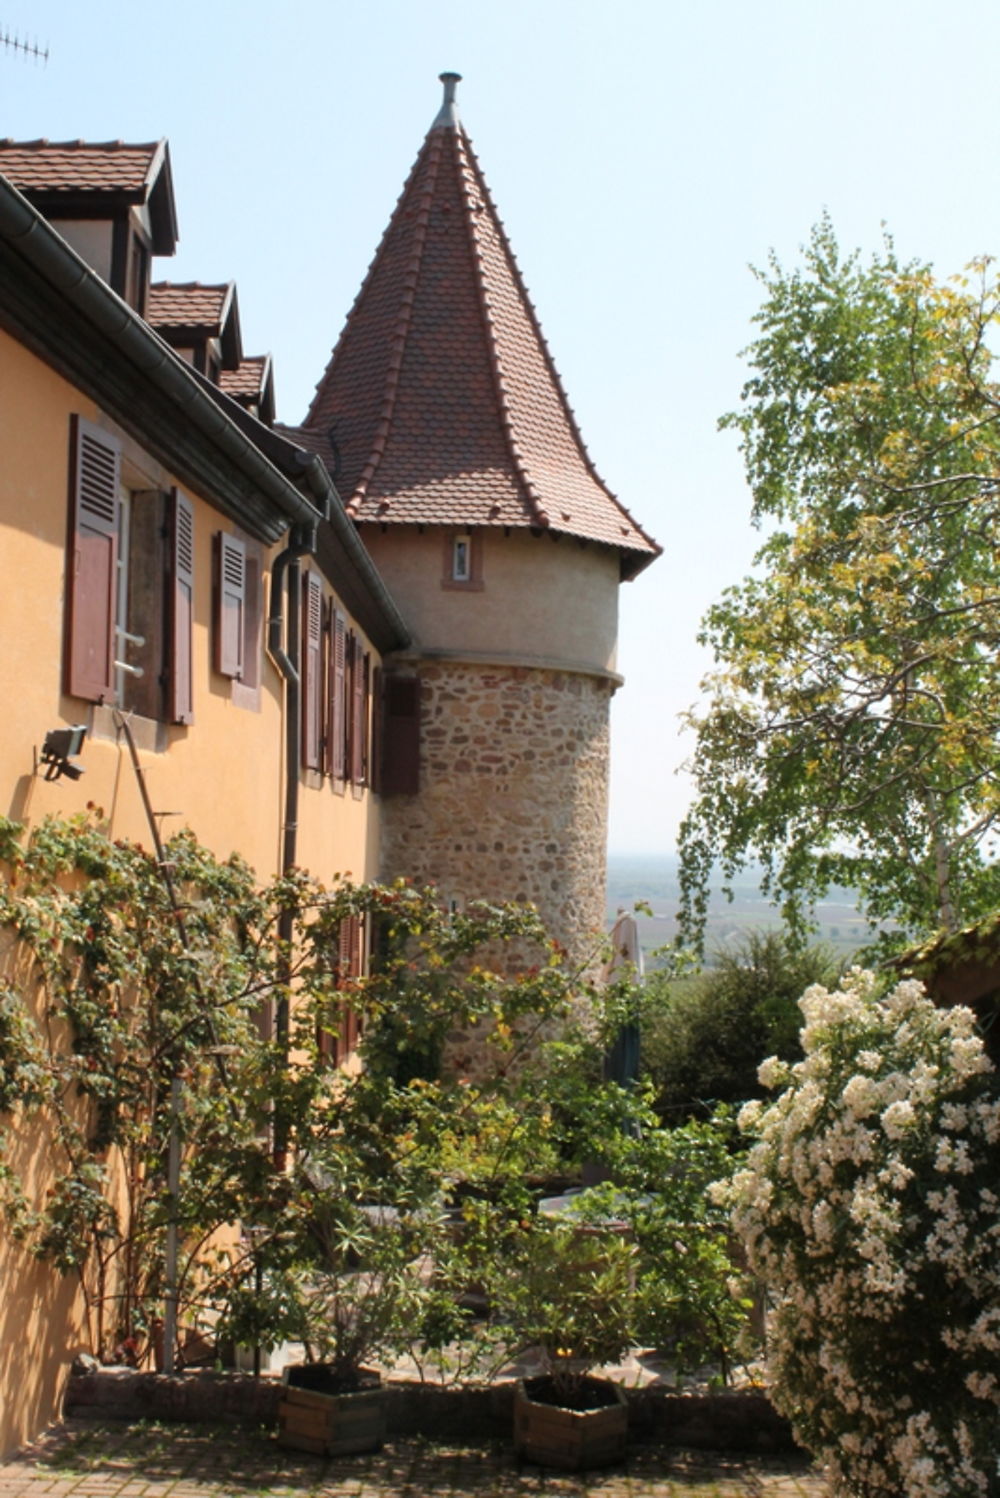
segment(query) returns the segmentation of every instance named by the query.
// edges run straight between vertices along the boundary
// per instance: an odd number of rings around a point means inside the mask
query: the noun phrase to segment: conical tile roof
[[[455,74],[444,74],[445,102],[422,147],[297,438],[325,456],[349,514],[362,523],[542,528],[615,547],[621,554],[623,576],[632,576],[660,551],[599,478],[586,451],[501,224],[454,103]]]

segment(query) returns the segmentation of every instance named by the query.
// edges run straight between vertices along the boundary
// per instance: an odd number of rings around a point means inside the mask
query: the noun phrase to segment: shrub
[[[997,1175],[1000,1110],[997,1080],[967,1009],[936,1010],[916,982],[905,982],[880,999],[871,975],[854,970],[836,993],[815,987],[802,997],[804,1060],[790,1067],[771,1058],[760,1070],[765,1084],[783,1089],[771,1104],[749,1103],[740,1122],[758,1137],[746,1167],[732,1182],[736,1228],[744,1237],[750,1261],[774,1298],[768,1349],[774,1398],[806,1446],[829,1463],[841,1490],[871,1497],[956,1498],[997,1492],[996,1462],[1000,1383],[1000,1198]]]
[[[718,950],[711,967],[695,976],[672,980],[652,974],[645,984],[648,996],[643,1017],[642,1055],[644,1071],[655,1088],[660,1114],[669,1121],[705,1115],[718,1103],[738,1104],[764,1094],[756,1074],[763,1057],[775,1054],[788,1061],[800,1058],[798,997],[810,984],[835,982],[840,970],[833,952],[820,944],[796,949],[782,931],[750,931],[736,946]]]

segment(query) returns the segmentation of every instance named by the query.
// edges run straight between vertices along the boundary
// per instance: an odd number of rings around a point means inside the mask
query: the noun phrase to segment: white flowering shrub
[[[748,1104],[739,1122],[757,1141],[728,1190],[752,1267],[770,1291],[774,1306],[767,1339],[772,1395],[805,1446],[829,1464],[837,1490],[870,1498],[959,1498],[1000,1493],[1000,1104],[996,1077],[967,1009],[936,1010],[917,982],[904,982],[880,999],[873,975],[855,970],[835,993],[814,986],[802,997],[804,1060],[790,1067],[771,1058],[761,1069],[761,1081],[779,1093],[773,1102]]]

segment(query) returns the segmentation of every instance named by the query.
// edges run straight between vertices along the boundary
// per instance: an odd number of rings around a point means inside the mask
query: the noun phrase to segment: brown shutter
[[[383,795],[414,794],[419,790],[420,738],[420,681],[418,677],[386,676],[384,682],[383,743],[381,789]]]
[[[371,735],[369,751],[369,783],[374,791],[381,792],[383,728],[383,675],[380,667],[374,666],[371,678]]]
[[[344,761],[343,772],[345,781],[351,779],[353,774],[354,712],[355,639],[354,632],[345,630],[345,662],[343,688],[344,750]]]
[[[352,677],[352,697],[350,767],[352,782],[357,785],[364,784],[365,716],[366,693],[365,686],[365,662],[359,638],[354,637],[351,655]]]
[[[365,976],[367,965],[367,935],[369,927],[368,918],[363,915],[355,919],[355,975],[360,978]],[[353,1052],[357,1047],[362,1031],[361,1015],[356,1007],[352,1006],[349,1011],[346,1038],[348,1052]]]
[[[364,975],[366,964],[366,923],[363,917],[351,915],[342,919],[339,930],[338,981],[343,988],[350,980]],[[337,1060],[343,1061],[356,1048],[361,1031],[360,1019],[347,994],[342,994],[340,1002]]]
[[[116,614],[120,465],[120,447],[114,439],[79,416],[73,417],[71,435],[70,531],[65,688],[70,695],[94,701],[111,700],[114,695],[115,624]]]
[[[361,783],[368,785],[371,781],[371,655],[365,651],[362,666],[362,698],[361,709],[362,721],[361,744]]]
[[[220,674],[241,680],[244,675],[244,645],[246,634],[246,585],[247,581],[246,548],[241,541],[225,532],[219,532],[215,538],[215,668]]]
[[[321,581],[317,573],[308,570],[303,577],[302,660],[301,680],[302,684],[302,761],[304,768],[321,769],[321,712],[323,596]]]
[[[322,696],[321,713],[322,735],[321,749],[322,773],[324,777],[332,776],[332,759],[333,751],[331,734],[332,714],[331,706],[333,685],[333,642],[332,635],[335,609],[332,598],[323,605],[322,634]]]
[[[352,975],[351,961],[352,945],[352,923],[354,918],[350,916],[344,916],[339,924],[338,937],[338,978],[341,983]]]
[[[329,718],[328,731],[331,748],[331,773],[334,778],[343,780],[345,776],[346,704],[345,700],[347,671],[346,666],[347,637],[345,618],[332,606],[330,649],[330,681],[328,707]]]
[[[193,685],[192,650],[194,571],[194,513],[191,501],[174,488],[170,497],[168,530],[169,538],[168,635],[167,679],[167,716],[169,721],[186,724],[193,723]]]
[[[245,554],[244,644],[242,684],[248,688],[259,688],[261,680],[261,627],[263,615],[263,596],[260,558],[249,551]]]

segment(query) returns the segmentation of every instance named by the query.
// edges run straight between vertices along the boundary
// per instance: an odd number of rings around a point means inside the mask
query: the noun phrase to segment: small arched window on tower
[[[442,586],[446,588],[477,591],[483,588],[481,535],[475,531],[445,533]]]

